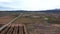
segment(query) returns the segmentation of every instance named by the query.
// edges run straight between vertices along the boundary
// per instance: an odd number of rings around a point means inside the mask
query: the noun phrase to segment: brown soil
[[[3,16],[5,17],[0,17],[0,24],[6,24],[14,18],[13,16]]]

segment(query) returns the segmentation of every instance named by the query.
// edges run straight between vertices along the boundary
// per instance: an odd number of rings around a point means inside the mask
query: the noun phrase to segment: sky
[[[60,9],[60,0],[0,0],[0,10],[26,10],[30,11],[41,10],[45,10],[56,9]]]

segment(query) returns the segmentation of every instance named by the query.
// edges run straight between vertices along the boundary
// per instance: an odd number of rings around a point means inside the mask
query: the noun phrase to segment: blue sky
[[[59,9],[60,7],[60,0],[0,0],[0,10],[33,10],[31,11],[40,10],[44,10],[55,9]]]

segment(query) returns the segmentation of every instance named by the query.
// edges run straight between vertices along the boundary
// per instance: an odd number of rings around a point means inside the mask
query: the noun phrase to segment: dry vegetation
[[[26,17],[21,17],[21,18],[17,19],[18,22],[26,25],[26,27],[29,34],[60,34],[60,26],[59,27],[56,25],[51,23],[48,23],[48,21],[46,21],[43,19],[44,17],[43,18],[30,18],[30,17],[27,17],[27,18]],[[57,18],[53,18],[53,17],[52,18],[49,18],[49,20],[52,20],[52,21],[57,20],[58,21],[58,19]],[[58,23],[56,22],[56,23]],[[46,23],[45,22],[46,22]]]
[[[60,23],[60,19],[58,18],[51,17],[49,15],[46,15],[44,14],[42,15],[42,14],[39,14],[39,16],[42,16],[42,17],[39,18],[24,17],[23,16],[17,19],[15,22],[15,23],[24,24],[26,25],[27,31],[29,34],[60,34],[60,26],[58,27],[57,25],[54,24],[52,24],[52,22],[55,23],[54,21],[59,21],[59,23]],[[46,16],[49,19],[46,21],[46,20],[44,20],[45,17],[43,17],[43,16]],[[1,19],[0,21],[4,22],[3,21],[6,22],[4,21],[5,19],[3,20]],[[52,21],[49,24],[48,21]],[[6,20],[8,22],[8,19]],[[11,18],[9,18],[10,20]],[[30,16],[32,16],[30,15]],[[36,14],[35,14],[36,15]],[[57,22],[56,22],[57,23]],[[60,24],[59,24],[60,25]]]

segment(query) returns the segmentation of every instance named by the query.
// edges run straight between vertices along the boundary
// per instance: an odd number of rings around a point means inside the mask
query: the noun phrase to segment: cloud
[[[13,8],[15,10],[46,10],[53,9],[60,8],[60,1],[59,3],[60,0],[0,0],[0,6],[5,7],[9,7],[5,10],[8,10],[8,8]]]
[[[0,0],[0,2],[12,2],[12,0]]]

